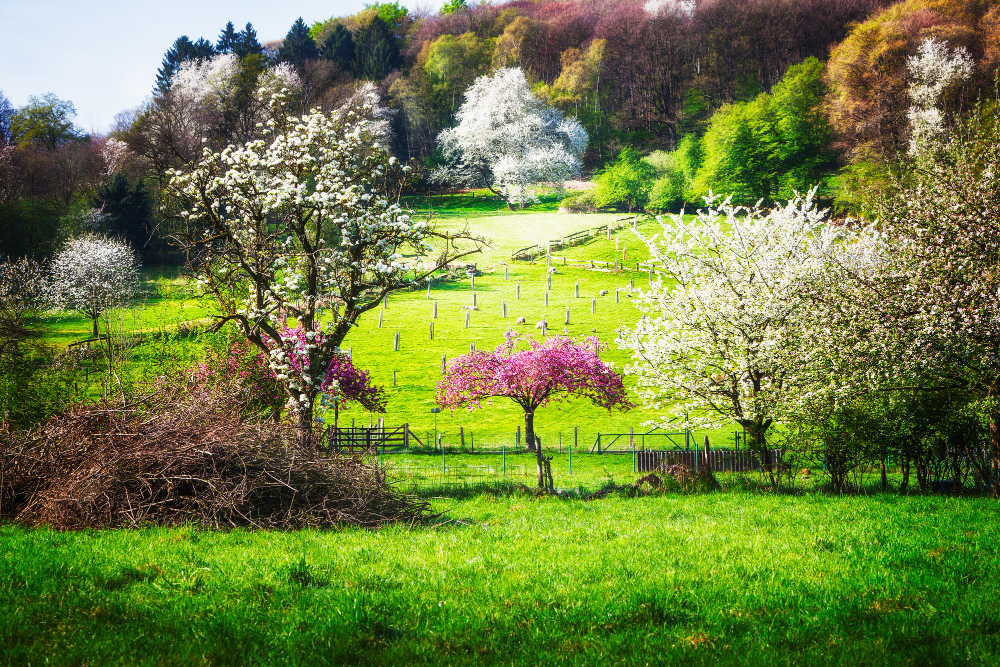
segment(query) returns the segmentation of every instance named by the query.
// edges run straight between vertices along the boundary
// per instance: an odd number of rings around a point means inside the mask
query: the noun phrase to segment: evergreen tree
[[[380,81],[392,71],[401,67],[402,61],[398,39],[388,24],[381,18],[377,16],[372,19],[370,23],[360,28],[355,36],[356,48],[356,69],[358,77],[374,81]]]
[[[182,62],[193,59],[202,60],[215,54],[215,50],[212,44],[203,38],[199,38],[196,42],[192,42],[185,34],[177,38],[164,57],[156,78],[158,92],[165,93],[170,89],[172,78]]]
[[[325,37],[320,51],[323,58],[335,62],[342,71],[353,72],[355,63],[355,43],[353,35],[344,25],[338,23]]]
[[[216,53],[229,53],[235,48],[238,38],[238,34],[235,30],[233,23],[230,20],[220,34],[215,47]]]
[[[243,30],[237,36],[236,41],[232,49],[235,54],[241,59],[251,55],[259,55],[263,54],[263,48],[257,38],[257,34],[251,23],[248,22]]]
[[[317,58],[319,54],[317,47],[303,19],[299,17],[291,27],[277,52],[277,61],[291,63],[297,70],[301,71],[305,61]]]
[[[8,98],[0,90],[0,146],[7,145],[12,143],[12,135],[11,126],[15,111]]]
[[[108,235],[121,238],[129,243],[130,247],[137,248],[141,254],[148,254],[151,224],[153,215],[152,200],[144,188],[141,179],[132,186],[124,175],[116,173],[100,186],[91,201],[93,207],[101,210],[100,219],[105,227],[101,231]]]

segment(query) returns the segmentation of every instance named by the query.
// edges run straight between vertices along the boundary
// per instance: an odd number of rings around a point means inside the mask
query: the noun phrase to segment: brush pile
[[[22,435],[0,432],[0,518],[30,525],[48,525],[64,529],[134,527],[151,524],[174,525],[190,522],[213,528],[240,527],[287,529],[349,525],[371,527],[398,522],[416,523],[430,516],[428,503],[405,495],[386,483],[378,468],[356,457],[324,457],[298,447],[288,427],[272,422],[247,422],[229,396],[201,394],[190,398],[173,391],[128,407],[78,406],[54,417],[33,433]]]

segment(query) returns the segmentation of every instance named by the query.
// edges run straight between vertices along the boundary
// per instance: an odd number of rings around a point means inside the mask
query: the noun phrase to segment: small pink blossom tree
[[[504,342],[492,352],[476,351],[457,358],[449,364],[445,378],[437,384],[436,399],[439,405],[452,409],[463,407],[471,411],[494,397],[510,398],[524,410],[527,443],[536,450],[540,486],[544,487],[543,466],[540,447],[535,447],[534,414],[538,408],[571,395],[588,398],[598,407],[626,411],[634,406],[628,399],[621,374],[598,356],[601,346],[596,337],[586,337],[581,342],[565,336],[556,336],[539,341],[532,338],[507,333]],[[527,342],[528,349],[518,347],[522,341]]]

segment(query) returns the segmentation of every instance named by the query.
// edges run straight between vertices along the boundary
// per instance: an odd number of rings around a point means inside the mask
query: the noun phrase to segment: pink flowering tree
[[[242,398],[247,407],[256,412],[270,412],[275,418],[279,415],[282,402],[281,373],[303,373],[309,366],[308,350],[311,343],[323,344],[323,335],[319,332],[308,332],[300,326],[285,327],[280,331],[280,341],[267,340],[271,355],[253,351],[246,341],[235,340],[223,351],[210,350],[203,361],[193,367],[190,372],[193,389],[222,385]],[[369,371],[356,368],[347,354],[338,351],[334,353],[327,365],[320,384],[321,394],[332,400],[336,426],[340,411],[352,403],[358,404],[368,411],[382,413],[386,412],[387,398],[384,387],[373,384]],[[279,352],[285,363],[277,365],[270,361]]]
[[[457,358],[449,364],[445,378],[437,384],[436,400],[440,406],[453,409],[463,407],[471,411],[495,397],[510,398],[524,410],[526,437],[529,447],[535,448],[539,472],[539,486],[544,486],[541,449],[534,447],[534,413],[538,408],[570,396],[588,397],[598,407],[625,411],[633,407],[624,388],[622,375],[609,364],[602,361],[599,356],[601,345],[596,337],[587,337],[580,341],[564,336],[554,336],[541,341],[508,333],[504,342],[491,352],[475,351]]]

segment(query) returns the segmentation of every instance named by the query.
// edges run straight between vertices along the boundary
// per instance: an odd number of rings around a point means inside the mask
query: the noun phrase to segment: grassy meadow
[[[732,491],[718,495],[614,497],[592,502],[483,493],[466,498],[437,496],[433,506],[446,513],[434,527],[394,526],[375,531],[219,532],[186,528],[65,533],[0,526],[0,665],[212,665],[439,664],[536,665],[991,665],[1000,660],[1000,626],[996,614],[1000,575],[1000,523],[993,500],[936,497],[780,495]]]

